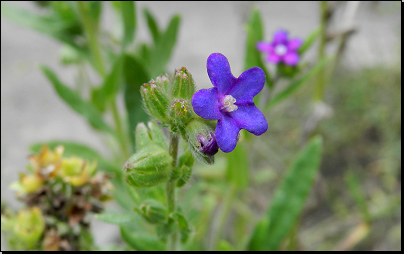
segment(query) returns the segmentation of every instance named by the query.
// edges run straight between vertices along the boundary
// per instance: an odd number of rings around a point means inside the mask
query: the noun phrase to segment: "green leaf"
[[[233,183],[239,189],[244,189],[248,186],[249,176],[249,171],[248,158],[244,148],[242,142],[239,142],[234,150],[230,153],[226,153],[227,160],[227,164],[226,173],[227,181]]]
[[[325,58],[318,63],[307,73],[304,76],[297,80],[293,82],[285,89],[281,92],[275,95],[267,104],[265,108],[265,110],[267,110],[287,98],[294,92],[303,84],[305,83],[316,74],[329,62],[334,58],[334,56],[330,56],[326,58]]]
[[[57,93],[72,109],[86,118],[89,122],[95,129],[107,132],[111,134],[117,138],[116,133],[103,121],[102,116],[98,111],[92,104],[88,102],[83,100],[78,94],[67,86],[60,82],[56,75],[50,69],[45,66],[41,65],[40,68],[51,82]]]
[[[124,224],[130,222],[134,220],[135,215],[133,212],[123,213],[107,212],[103,212],[105,213],[97,214],[96,213],[95,218],[106,223],[115,224]]]
[[[270,74],[267,70],[263,62],[261,57],[261,53],[257,50],[256,46],[257,42],[263,40],[263,25],[259,11],[256,7],[252,13],[249,23],[247,23],[246,28],[247,35],[246,46],[246,51],[244,69],[246,70],[253,67],[260,67],[264,71],[267,85],[271,88],[273,87],[273,83],[271,79]]]
[[[144,8],[143,11],[146,18],[148,27],[151,34],[153,38],[155,44],[157,44],[160,36],[160,33],[156,19],[153,16],[147,8]]]
[[[103,93],[107,99],[108,100],[113,102],[119,90],[120,86],[120,80],[122,75],[123,63],[123,58],[121,55],[116,61],[111,71],[108,76],[107,76],[103,85],[102,84],[102,89]]]
[[[74,34],[80,33],[80,27],[78,22],[77,24],[77,19],[73,20],[62,19],[57,16],[41,16],[33,14],[30,12],[20,8],[15,7],[11,5],[5,3],[1,3],[1,16],[8,18],[13,21],[20,25],[33,29],[42,33],[49,35],[54,38],[69,45],[74,48],[84,56],[88,59],[90,59],[88,48],[76,45]]]
[[[358,207],[361,212],[363,220],[367,222],[370,222],[371,218],[366,200],[365,195],[361,187],[359,180],[354,174],[351,170],[346,173],[345,177],[345,181],[348,186],[348,189],[352,197],[355,201],[357,203]]]
[[[176,41],[181,18],[177,13],[171,20],[164,33],[162,33],[155,48],[150,52],[150,56],[147,62],[148,64],[148,69],[152,77],[157,77],[165,72],[165,68],[172,54]]]
[[[133,42],[135,33],[136,31],[136,9],[135,2],[133,1],[121,1],[122,18],[123,18],[124,33],[122,43],[123,50],[127,46]]]
[[[96,159],[98,163],[99,167],[109,172],[113,172],[120,171],[120,169],[104,159],[105,157],[95,150],[91,148],[86,145],[75,142],[67,141],[51,141],[47,142],[42,142],[33,144],[29,147],[30,151],[35,153],[39,153],[43,146],[46,145],[52,150],[56,148],[59,144],[64,146],[64,152],[63,156],[69,157],[72,156],[77,156],[88,160],[92,160]]]
[[[165,249],[165,245],[155,237],[152,236],[145,232],[130,232],[129,230],[122,226],[120,226],[120,230],[122,238],[126,243],[136,250],[141,251],[164,251]]]
[[[296,161],[292,165],[280,187],[275,194],[270,209],[261,221],[256,227],[249,244],[249,250],[255,251],[272,250],[278,250],[280,244],[284,237],[288,235],[295,222],[302,210],[306,199],[311,189],[318,171],[320,163],[322,146],[322,138],[316,135],[311,141],[297,157]]]
[[[306,50],[310,48],[310,47],[317,38],[319,37],[320,33],[320,28],[317,28],[307,37],[303,44],[298,50],[299,55],[303,55],[303,54]]]
[[[133,147],[135,147],[135,137],[134,132],[138,122],[147,122],[149,118],[147,114],[142,107],[141,100],[140,89],[141,85],[148,82],[150,78],[146,71],[143,67],[135,57],[128,55],[124,55],[124,65],[123,70],[124,76],[125,90],[124,97],[126,109],[128,114],[129,124],[129,132]]]

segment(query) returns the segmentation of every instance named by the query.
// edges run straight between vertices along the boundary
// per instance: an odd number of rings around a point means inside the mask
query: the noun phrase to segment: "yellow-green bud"
[[[173,86],[172,95],[176,98],[181,98],[191,100],[193,95],[195,92],[195,83],[192,77],[192,76],[185,67],[183,67],[180,69],[175,70],[173,81]]]
[[[171,121],[177,125],[185,125],[192,119],[194,115],[192,107],[188,100],[181,99],[174,99],[170,106],[170,115]]]
[[[155,144],[151,144],[143,148],[139,151],[130,157],[126,163],[124,169],[126,171],[127,181],[136,187],[151,187],[168,180],[170,175],[170,170],[172,162],[172,158],[167,151]]]
[[[41,211],[38,207],[33,207],[33,208],[25,210],[20,211],[17,216],[17,222],[15,228],[15,234],[19,240],[23,242],[27,247],[29,249],[33,247],[41,237],[45,227],[45,221]]]

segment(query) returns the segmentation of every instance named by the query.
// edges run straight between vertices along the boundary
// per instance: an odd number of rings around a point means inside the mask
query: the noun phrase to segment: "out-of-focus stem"
[[[224,197],[224,201],[221,207],[218,215],[215,219],[213,225],[212,231],[211,246],[210,244],[211,250],[213,250],[217,249],[218,245],[218,240],[221,239],[224,228],[226,222],[234,200],[237,190],[236,186],[234,184],[230,183],[229,190],[226,191],[226,195]]]
[[[127,139],[124,132],[118,110],[117,111],[116,103],[112,101],[111,106],[112,112],[114,120],[116,126],[116,130],[118,134],[118,136],[120,140],[119,141],[124,159],[126,160],[130,155],[127,148],[128,148],[128,144]]]
[[[176,209],[175,198],[175,188],[176,180],[170,178],[166,185],[166,191],[167,205],[169,214],[173,213]],[[177,134],[175,133],[171,133],[169,149],[169,153],[173,159],[172,168],[176,167],[177,166],[177,162],[178,146],[179,138]],[[167,250],[169,250],[173,251],[178,250],[178,235],[177,231],[176,231],[169,235],[168,242],[168,246]]]
[[[101,76],[105,78],[105,68],[103,58],[100,49],[97,37],[98,28],[91,19],[89,12],[89,6],[88,2],[82,1],[77,1],[79,11],[84,28],[85,35],[88,41],[89,46],[96,69]]]
[[[325,56],[325,48],[327,40],[327,28],[329,17],[328,2],[326,1],[321,1],[320,4],[321,21],[320,28],[320,44],[318,50],[318,62],[320,62]],[[323,68],[323,69],[319,71],[315,85],[314,98],[315,101],[322,101],[323,99],[325,83],[325,68]]]

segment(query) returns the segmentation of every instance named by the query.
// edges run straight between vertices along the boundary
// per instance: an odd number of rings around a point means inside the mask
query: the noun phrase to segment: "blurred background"
[[[337,30],[343,26],[345,18],[350,18],[355,31],[349,38],[341,59],[326,88],[324,101],[329,107],[329,117],[323,120],[316,131],[324,134],[324,148],[320,172],[300,220],[298,247],[304,250],[334,249],[343,250],[401,250],[401,9],[400,2],[361,2],[352,17],[345,17],[344,7],[348,3],[340,2],[340,7],[332,18],[329,29]],[[15,192],[8,188],[9,184],[18,179],[18,172],[24,171],[27,163],[29,144],[50,140],[73,140],[88,144],[106,154],[107,149],[83,118],[74,113],[64,102],[60,100],[46,78],[37,67],[41,63],[52,68],[65,83],[73,83],[77,70],[60,65],[60,43],[35,31],[18,25],[2,17],[1,22],[1,199],[16,210],[22,204],[15,199]],[[319,25],[319,4],[314,2],[137,2],[138,14],[145,5],[157,17],[160,25],[166,25],[172,15],[180,12],[182,19],[177,44],[169,67],[170,71],[184,66],[191,72],[199,89],[211,86],[206,70],[206,59],[212,52],[220,52],[228,58],[235,76],[239,76],[243,70],[245,35],[245,24],[254,5],[258,7],[263,19],[266,40],[270,41],[274,32],[280,28],[286,29],[292,37],[305,37]],[[277,186],[283,175],[282,171],[299,150],[307,121],[311,115],[310,100],[312,95],[311,86],[307,84],[290,98],[268,112],[269,131],[262,136],[262,144],[250,156],[253,163],[268,165],[269,173],[259,187],[251,190],[257,192],[255,202],[263,207],[261,211],[268,205],[267,198]],[[92,225],[96,244],[100,246],[116,242],[120,238],[117,226],[94,221]],[[113,29],[113,12],[109,5],[104,5],[101,27],[109,31]],[[151,41],[142,17],[138,22],[136,40]],[[39,13],[43,11],[32,2],[19,2],[11,4]],[[305,60],[312,61],[317,58],[314,46],[305,56]],[[363,223],[367,219],[373,221],[371,230]],[[325,51],[335,51],[336,45],[330,44]],[[253,175],[258,172],[251,171],[252,181],[261,181]],[[121,100],[119,107],[124,108]]]

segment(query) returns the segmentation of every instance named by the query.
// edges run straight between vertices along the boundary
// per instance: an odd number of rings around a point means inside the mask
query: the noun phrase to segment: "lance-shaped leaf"
[[[84,100],[74,91],[60,81],[55,74],[55,73],[45,66],[41,65],[40,68],[51,82],[55,90],[60,97],[62,99],[75,111],[86,118],[89,122],[95,129],[107,132],[111,134],[117,138],[117,136],[110,126],[107,125],[102,118],[102,116],[94,106],[90,103]]]
[[[171,20],[164,33],[161,33],[154,49],[150,52],[150,56],[147,62],[148,64],[148,69],[152,76],[157,76],[165,72],[165,68],[167,64],[171,57],[176,41],[181,18],[177,13]]]
[[[247,35],[246,44],[246,51],[244,69],[248,69],[254,67],[260,67],[264,71],[266,78],[266,84],[272,89],[273,83],[271,79],[270,74],[265,67],[261,57],[261,53],[257,50],[256,46],[257,42],[262,41],[263,39],[263,25],[259,11],[256,7],[252,13],[251,17],[249,21],[246,25],[246,31]]]
[[[120,4],[122,15],[124,29],[122,30],[124,31],[122,43],[122,47],[124,48],[133,42],[135,36],[136,28],[136,9],[135,2],[133,1],[121,1]]]
[[[33,29],[37,31],[48,35],[64,43],[68,44],[75,49],[81,54],[88,59],[90,59],[88,48],[81,46],[76,44],[74,36],[81,32],[80,26],[76,18],[75,20],[68,19],[54,15],[52,16],[40,16],[32,13],[28,11],[11,5],[6,3],[1,3],[1,16],[9,19],[15,22],[20,25]]]
[[[164,251],[165,249],[165,245],[155,237],[152,236],[145,232],[130,232],[126,227],[122,226],[120,226],[120,230],[122,238],[127,244],[136,250],[141,251]]]
[[[320,163],[322,146],[322,138],[318,136],[311,140],[311,141],[298,156],[295,162],[287,173],[285,178],[280,187],[276,192],[269,210],[262,220],[256,227],[249,244],[249,250],[257,251],[260,250],[277,250],[281,242],[290,231],[299,215],[302,211],[305,201],[311,189],[318,171]]]
[[[150,78],[149,74],[146,71],[140,63],[135,57],[124,54],[124,64],[123,69],[124,77],[125,91],[124,96],[126,109],[128,114],[129,126],[129,130],[133,148],[135,147],[135,137],[134,133],[138,122],[146,122],[149,118],[146,112],[143,110],[141,100],[140,89],[141,85],[148,82]]]
[[[247,155],[243,146],[243,142],[239,142],[234,150],[230,153],[226,153],[227,160],[226,177],[228,182],[232,183],[239,189],[244,189],[248,186],[249,174],[249,168]]]
[[[317,63],[313,68],[302,77],[299,79],[293,82],[286,88],[282,91],[275,95],[267,104],[265,108],[267,110],[287,98],[294,92],[302,85],[305,83],[316,74],[330,61],[334,58],[334,56],[330,56],[326,58]]]
[[[125,224],[133,221],[137,219],[138,220],[136,217],[136,214],[132,212],[123,213],[109,212],[103,212],[105,213],[97,214],[96,213],[95,218],[106,223],[115,224]]]
[[[146,8],[144,8],[143,11],[146,18],[148,27],[151,34],[153,38],[155,44],[157,44],[160,37],[160,31],[156,20],[149,10]]]
[[[308,50],[315,40],[319,37],[320,33],[320,28],[317,28],[305,39],[303,44],[298,50],[298,52],[301,56],[307,50]]]

